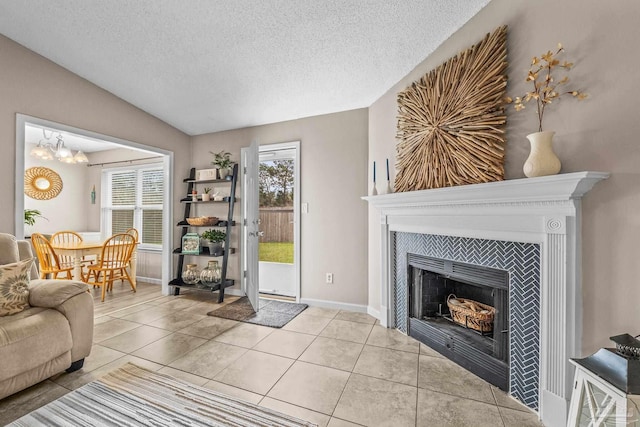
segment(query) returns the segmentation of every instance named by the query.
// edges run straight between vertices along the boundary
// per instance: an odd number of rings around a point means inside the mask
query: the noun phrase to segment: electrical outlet
[[[303,203],[302,202],[301,208],[302,206],[302,213],[305,214],[309,213],[309,203],[305,203],[307,202]]]
[[[332,284],[333,282],[333,273],[326,273],[326,283],[328,284]]]

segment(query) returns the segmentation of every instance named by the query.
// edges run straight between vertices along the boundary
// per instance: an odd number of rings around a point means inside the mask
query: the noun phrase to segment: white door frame
[[[287,149],[293,149],[295,153],[294,156],[294,245],[294,259],[295,271],[294,276],[295,284],[296,302],[300,302],[301,294],[301,222],[301,213],[300,209],[301,205],[300,155],[300,140],[290,142],[267,144],[263,144],[259,146],[259,152]],[[241,226],[241,240],[243,247],[241,254],[241,264],[243,273],[241,275],[242,291],[246,293],[246,278],[244,272],[246,269],[245,237],[245,228]],[[241,166],[245,165],[246,148],[241,148]],[[245,205],[243,201],[242,206],[242,222],[244,225],[245,213]],[[243,192],[246,187],[243,182]]]
[[[166,215],[163,222],[162,232],[163,236],[162,261],[162,295],[169,295],[169,282],[172,276],[173,261],[172,257],[173,239],[173,194],[174,158],[173,152],[159,148],[138,143],[43,119],[18,113],[16,117],[16,157],[15,166],[16,170],[15,191],[15,236],[19,239],[24,239],[24,182],[25,160],[25,125],[29,123],[62,131],[73,133],[91,138],[105,141],[136,149],[141,149],[162,155],[165,195],[163,202],[163,210]]]

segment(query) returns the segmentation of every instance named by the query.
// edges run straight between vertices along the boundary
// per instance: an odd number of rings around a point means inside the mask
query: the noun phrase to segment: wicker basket
[[[212,226],[218,223],[219,220],[218,217],[194,217],[192,218],[186,218],[186,220],[189,225],[196,226]]]
[[[457,298],[454,294],[450,294],[447,298],[447,303],[453,320],[457,323],[465,327],[481,332],[491,332],[493,329],[493,325],[495,313],[495,308],[491,306],[468,299],[461,298]],[[450,301],[454,298],[461,303],[457,305]],[[485,314],[480,311],[487,311]]]

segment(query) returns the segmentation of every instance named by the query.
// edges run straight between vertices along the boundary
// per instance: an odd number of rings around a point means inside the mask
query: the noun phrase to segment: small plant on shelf
[[[214,155],[214,160],[210,163],[217,168],[229,168],[233,163],[230,158],[231,153],[227,152],[223,150],[218,153],[215,153],[211,151],[209,152]]]
[[[217,153],[210,151],[210,153],[215,157],[211,163],[218,171],[220,179],[225,179],[228,174],[229,176],[229,170],[233,164],[233,162],[230,158],[232,154],[223,150]]]
[[[222,231],[213,229],[210,229],[205,231],[201,233],[201,238],[216,243],[224,242],[226,238],[226,233]]]
[[[201,234],[201,238],[207,240],[207,244],[210,254],[214,256],[219,256],[223,254],[223,243],[226,239],[226,233],[222,231],[213,229],[210,229],[205,231]]]
[[[203,188],[202,201],[209,201],[211,196],[210,192],[211,192],[212,189],[208,187]]]

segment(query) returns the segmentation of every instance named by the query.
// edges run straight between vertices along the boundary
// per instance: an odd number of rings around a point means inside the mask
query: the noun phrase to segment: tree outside
[[[289,222],[282,218],[278,222],[275,217],[288,214],[288,208],[293,209],[294,172],[293,167],[293,160],[286,160],[260,161],[259,172],[259,194],[260,214],[262,221],[262,230],[266,235],[259,244],[259,260],[269,262],[293,263],[293,245],[292,237],[283,237],[292,235],[291,230],[278,229],[282,226],[290,227]]]
[[[288,207],[293,206],[293,181],[294,175],[293,164],[293,160],[275,160],[271,161],[264,161],[260,163],[259,172],[259,197],[260,207]]]

